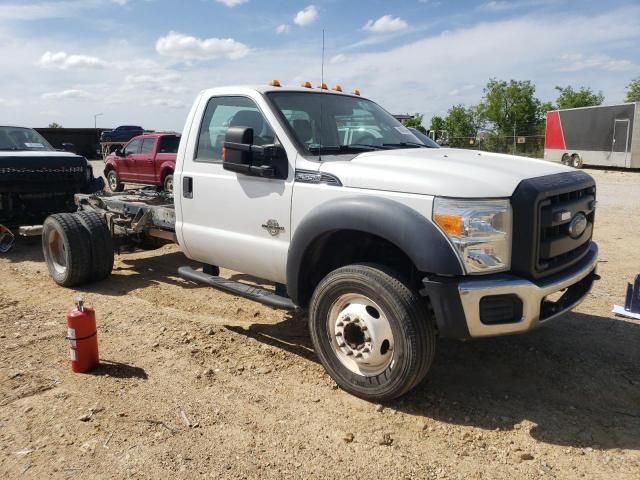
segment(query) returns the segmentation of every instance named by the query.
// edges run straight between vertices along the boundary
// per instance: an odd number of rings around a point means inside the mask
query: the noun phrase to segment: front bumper
[[[555,275],[536,282],[524,278],[506,274],[499,274],[488,277],[468,277],[461,279],[439,277],[423,279],[422,294],[430,299],[441,336],[451,338],[471,338],[495,336],[526,332],[570,310],[582,302],[590,290],[594,281],[598,279],[596,272],[598,253],[598,246],[593,241],[586,256],[577,264]],[[481,300],[488,297],[499,298],[498,296],[516,296],[521,306],[514,317],[498,323],[484,323],[481,313]],[[557,300],[551,301],[548,297],[561,291],[565,291]]]

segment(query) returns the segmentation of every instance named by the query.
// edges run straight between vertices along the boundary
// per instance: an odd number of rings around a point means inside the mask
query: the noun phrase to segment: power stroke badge
[[[269,233],[271,236],[275,236],[279,235],[280,232],[284,231],[284,227],[280,226],[278,222],[277,221],[273,219],[269,219],[265,224],[262,224],[262,228],[266,229]]]

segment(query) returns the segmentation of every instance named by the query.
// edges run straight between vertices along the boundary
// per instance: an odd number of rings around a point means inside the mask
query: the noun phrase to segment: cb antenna
[[[325,47],[325,31],[323,27],[322,32],[322,43],[321,66],[321,82],[320,86],[321,94],[325,93],[324,92],[324,69]],[[322,139],[323,109],[323,97],[320,97],[320,112],[319,133],[318,137],[319,143],[318,153],[319,157],[319,161],[322,161],[322,155],[321,151],[322,147]]]

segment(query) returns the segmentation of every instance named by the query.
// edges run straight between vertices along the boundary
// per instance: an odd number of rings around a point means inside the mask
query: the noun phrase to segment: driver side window
[[[250,98],[236,96],[234,97],[214,97],[210,99],[205,110],[199,134],[195,161],[206,162],[220,162],[225,135],[229,127],[249,127],[254,129],[254,145],[266,145],[275,143],[275,136],[273,131],[255,103]]]
[[[142,140],[139,139],[131,141],[125,148],[125,152],[124,150],[125,156],[126,156],[130,154],[135,154],[139,153],[141,144],[142,144]]]

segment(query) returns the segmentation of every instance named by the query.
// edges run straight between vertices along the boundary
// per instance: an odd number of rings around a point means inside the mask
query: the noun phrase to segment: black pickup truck
[[[84,157],[54,149],[42,136],[32,129],[9,126],[0,126],[0,224],[15,226],[41,223],[49,214],[75,211],[74,193],[93,193],[103,189],[104,181],[101,177],[95,178],[90,164]]]

